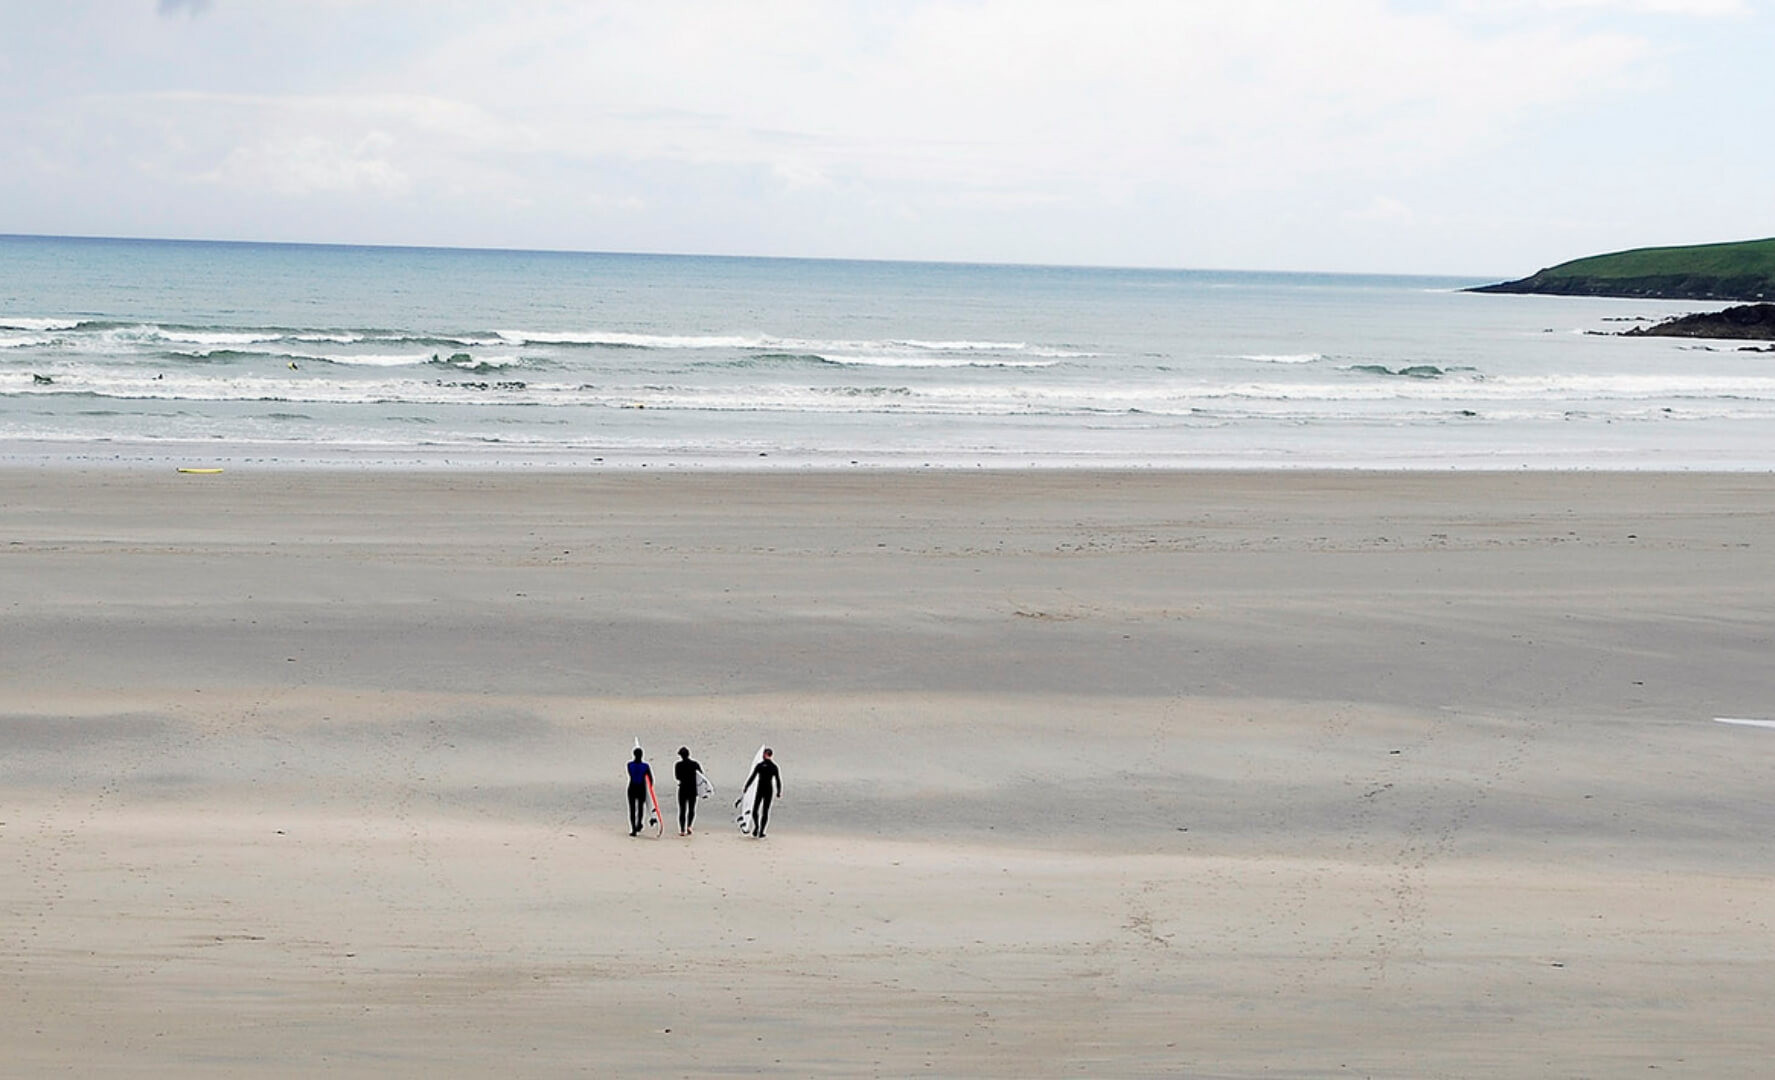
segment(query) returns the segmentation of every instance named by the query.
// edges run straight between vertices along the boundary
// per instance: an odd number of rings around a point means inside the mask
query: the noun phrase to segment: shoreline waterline
[[[30,440],[0,441],[0,469],[105,469],[147,471],[185,466],[215,466],[259,471],[462,472],[595,472],[640,470],[750,473],[788,471],[975,471],[1315,473],[1762,473],[1775,472],[1775,463],[1720,453],[1680,455],[1626,451],[1610,454],[1590,450],[1561,457],[1544,452],[1484,452],[1461,458],[1429,458],[1419,455],[1350,455],[1342,459],[1262,453],[1180,453],[1163,457],[997,451],[993,452],[683,450],[584,447],[513,448],[494,446],[424,446],[264,444],[248,445],[210,441],[131,441],[103,439],[74,441]]]

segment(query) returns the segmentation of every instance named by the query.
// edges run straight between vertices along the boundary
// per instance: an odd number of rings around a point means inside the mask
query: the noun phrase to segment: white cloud
[[[1741,0],[1108,0],[701,0],[436,4],[430,0],[324,0],[261,0],[212,4],[190,1],[102,13],[54,5],[20,7],[21,37],[81,46],[0,56],[0,98],[15,103],[0,156],[0,228],[48,229],[74,214],[102,232],[108,205],[128,208],[128,227],[162,213],[175,233],[412,242],[1239,265],[1335,265],[1301,246],[1315,235],[1326,252],[1385,236],[1458,266],[1450,231],[1564,198],[1564,216],[1609,190],[1619,213],[1693,205],[1674,165],[1668,190],[1654,190],[1629,160],[1648,105],[1678,104],[1721,50],[1769,25]],[[1710,117],[1757,107],[1741,86],[1690,96]],[[1753,140],[1698,142],[1752,160]],[[69,177],[98,194],[75,207]],[[1466,250],[1502,242],[1483,229]]]
[[[1712,18],[1750,14],[1750,8],[1746,0],[1467,0],[1464,6],[1470,10],[1496,12],[1503,10],[1583,11],[1599,13],[1622,12],[1635,14],[1673,15]]]
[[[412,179],[388,159],[387,152],[392,141],[385,133],[373,132],[350,145],[312,135],[289,138],[272,137],[234,148],[216,168],[200,178],[228,186],[299,196],[311,194],[367,191],[386,196],[406,194],[412,187]]]
[[[500,153],[523,149],[532,136],[521,127],[508,125],[471,104],[423,95],[262,95],[179,91],[129,95],[96,95],[70,101],[58,127],[105,133],[105,142],[140,170],[164,180],[183,180],[292,197],[357,193],[385,199],[407,195],[420,185],[471,187],[484,192],[512,180],[504,171],[480,163]]]
[[[1347,220],[1364,223],[1378,223],[1392,225],[1411,225],[1418,222],[1419,214],[1401,200],[1382,195],[1375,195],[1362,207],[1345,212]]]
[[[842,177],[985,188],[1003,186],[1094,189],[1119,177],[1231,187],[1278,187],[1330,170],[1371,174],[1420,166],[1474,151],[1529,113],[1585,100],[1624,78],[1646,45],[1624,34],[1543,27],[1478,31],[1447,15],[1398,13],[1382,2],[1195,4],[1016,0],[898,5],[893,18],[839,20],[837,5],[776,0],[753,5],[714,3],[521,8],[502,24],[446,44],[393,77],[425,81],[427,72],[480,71],[476,99],[530,125],[553,154],[754,165],[796,184]]]

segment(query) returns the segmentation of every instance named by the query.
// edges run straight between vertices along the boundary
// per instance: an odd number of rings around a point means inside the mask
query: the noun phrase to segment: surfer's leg
[[[772,797],[768,790],[761,791],[755,805],[755,821],[753,835],[757,837],[763,837],[767,826]]]
[[[628,793],[628,800],[631,829],[631,835],[637,835],[641,830],[644,813],[645,795],[645,789],[631,784]]]

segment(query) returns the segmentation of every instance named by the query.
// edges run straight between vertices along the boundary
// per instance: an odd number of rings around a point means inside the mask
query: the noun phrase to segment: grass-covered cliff
[[[1479,287],[1471,291],[1483,292],[1717,300],[1775,300],[1775,238],[1719,244],[1639,249],[1579,259],[1548,268],[1520,280]]]

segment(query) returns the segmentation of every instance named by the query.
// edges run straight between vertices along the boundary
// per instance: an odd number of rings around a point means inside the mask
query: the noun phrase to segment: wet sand
[[[1756,474],[858,472],[455,474],[231,469],[224,473],[0,469],[0,970],[0,1076],[113,1071],[136,1076],[829,1075],[1490,1077],[1760,1074],[1774,1056],[1775,730],[1714,723],[1714,717],[1775,718],[1775,477]],[[690,839],[627,836],[621,768],[637,735],[662,773],[687,743],[718,785]],[[785,783],[764,842],[735,833],[730,800],[762,741],[775,747]]]

